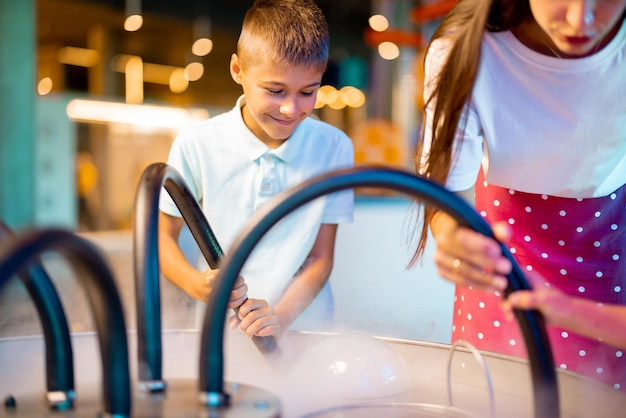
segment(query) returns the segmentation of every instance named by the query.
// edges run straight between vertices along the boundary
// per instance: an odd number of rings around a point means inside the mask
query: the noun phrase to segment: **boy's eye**
[[[284,91],[280,90],[267,89],[268,92],[273,95],[278,95],[282,93]]]
[[[301,94],[305,96],[310,96],[314,94],[314,91],[302,91]]]

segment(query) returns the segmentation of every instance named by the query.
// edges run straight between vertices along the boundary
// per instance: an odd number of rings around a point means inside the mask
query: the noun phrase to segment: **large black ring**
[[[461,223],[488,237],[494,237],[491,227],[468,203],[454,193],[431,181],[403,170],[377,166],[362,166],[338,170],[315,177],[276,196],[258,211],[241,232],[223,261],[217,280],[217,286],[209,301],[202,332],[200,368],[200,392],[223,393],[223,324],[225,320],[229,295],[245,262],[258,242],[275,224],[289,213],[317,198],[335,192],[351,188],[364,187],[389,189],[412,196],[445,212]],[[552,352],[545,328],[543,317],[538,311],[516,310],[515,314],[524,338],[531,370],[536,418],[553,418],[559,416],[559,396]],[[530,289],[530,285],[507,247],[501,243],[502,253],[512,262],[512,272],[507,276],[509,283],[507,292]]]

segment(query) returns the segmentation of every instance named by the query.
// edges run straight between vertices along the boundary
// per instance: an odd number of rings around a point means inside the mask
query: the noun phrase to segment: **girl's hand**
[[[512,266],[509,260],[503,256],[498,242],[468,228],[460,226],[453,218],[446,214],[441,212],[435,215],[431,224],[431,229],[437,245],[434,258],[439,274],[446,279],[458,285],[470,286],[478,289],[490,291],[502,291],[507,287],[508,281],[505,276],[511,271]],[[506,222],[500,222],[493,225],[494,236],[502,242],[509,242],[512,231]]]
[[[562,309],[569,304],[568,297],[559,290],[550,285],[542,276],[535,272],[527,272],[526,277],[533,290],[523,290],[512,292],[506,299],[502,301],[501,306],[508,320],[513,320],[514,316],[513,312],[514,308],[523,310],[538,309],[543,315],[548,323],[559,324],[564,321],[563,315],[568,315],[567,310]]]

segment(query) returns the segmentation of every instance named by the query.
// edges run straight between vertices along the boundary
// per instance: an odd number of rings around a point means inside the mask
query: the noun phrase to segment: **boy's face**
[[[303,120],[313,111],[323,72],[311,66],[300,65],[292,66],[285,64],[275,65],[263,59],[256,60],[253,65],[248,65],[245,69],[241,66],[237,55],[233,54],[230,65],[231,74],[236,83],[241,84],[245,97],[245,105],[242,111],[244,121],[250,130],[263,142],[271,148],[276,148],[289,138],[299,124]]]

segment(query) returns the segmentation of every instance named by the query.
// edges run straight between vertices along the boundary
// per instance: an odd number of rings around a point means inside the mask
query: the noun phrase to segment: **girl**
[[[626,43],[626,0],[460,0],[439,26],[428,47],[425,64],[425,121],[415,160],[417,172],[466,196],[493,226],[497,237],[508,244],[522,268],[546,278],[552,286],[566,294],[605,304],[624,304],[626,300]],[[459,226],[450,216],[428,207],[424,209],[424,225],[414,261],[422,257],[429,226],[437,246],[434,258],[441,276],[457,284],[452,340],[465,339],[481,349],[522,356],[526,353],[517,323],[506,320],[500,307],[500,296],[507,284],[505,276],[512,268],[495,241]],[[622,351],[597,339],[576,334],[576,325],[567,324],[570,330],[554,327],[548,329],[557,367],[593,377],[618,389],[626,389],[626,359]]]

